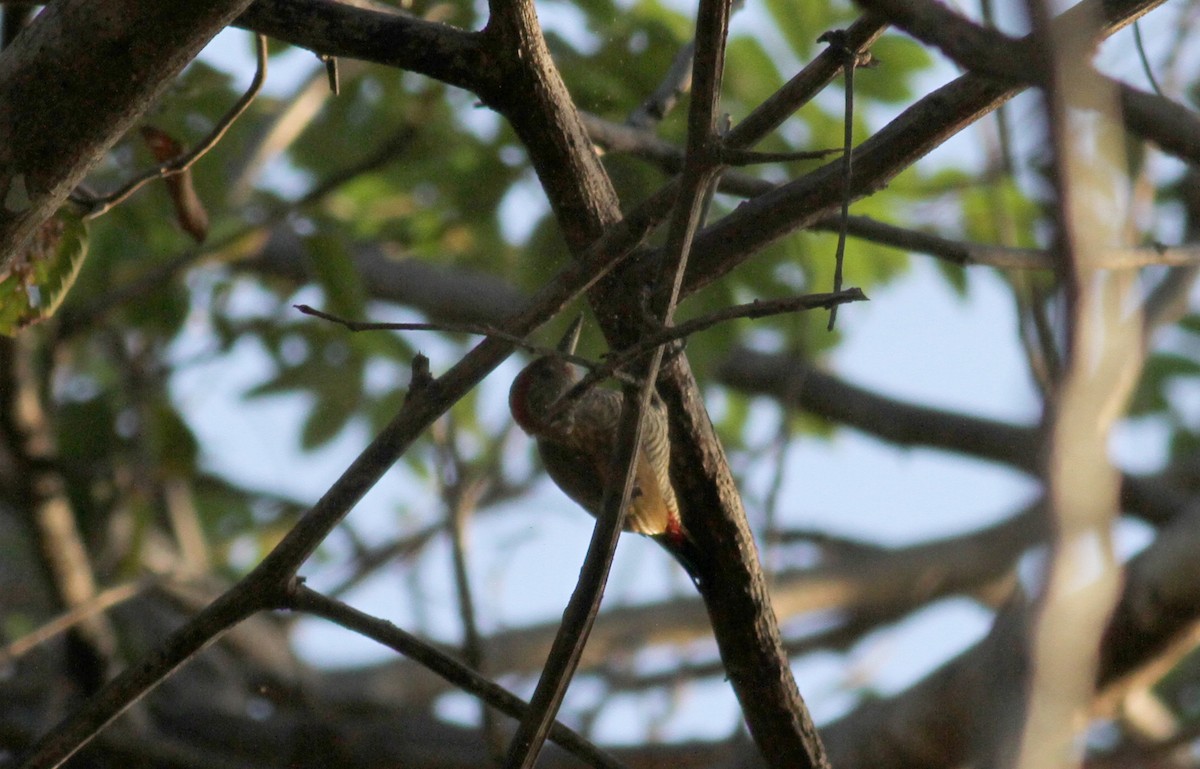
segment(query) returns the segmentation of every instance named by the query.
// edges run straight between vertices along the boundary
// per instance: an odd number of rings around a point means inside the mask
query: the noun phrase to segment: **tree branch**
[[[216,0],[206,3],[163,3],[158,0],[129,0],[116,7],[83,0],[65,0],[46,7],[0,57],[0,147],[0,274],[26,245],[35,230],[55,212],[88,171],[114,143],[132,127],[137,118],[211,38],[248,5],[250,0]]]
[[[358,59],[420,73],[454,86],[478,93],[494,84],[496,75],[487,64],[480,34],[459,29],[446,24],[419,19],[393,10],[370,9],[335,0],[255,0],[233,24],[328,56]]]
[[[489,337],[442,376],[405,401],[402,410],[358,456],[331,487],[254,570],[191,621],[174,633],[139,666],[126,670],[34,746],[26,760],[25,769],[46,769],[60,765],[104,727],[201,649],[237,623],[276,600],[281,591],[288,591],[298,569],[330,532],[427,427],[509,355],[514,345]],[[507,327],[513,334],[525,334],[560,310],[629,253],[646,232],[626,220],[596,242],[586,265],[577,263],[567,267],[548,283],[521,312],[510,318]]]
[[[745,203],[697,236],[684,290],[687,295],[714,282],[767,245],[836,211],[843,196],[840,162],[835,161]],[[856,199],[882,188],[899,173],[970,124],[1012,98],[1022,87],[971,74],[961,77],[925,96],[856,148],[851,192]],[[1099,35],[1110,35],[1148,10],[1147,0],[1100,3],[1096,0],[1084,0],[1090,5],[1096,5],[1105,14]]]

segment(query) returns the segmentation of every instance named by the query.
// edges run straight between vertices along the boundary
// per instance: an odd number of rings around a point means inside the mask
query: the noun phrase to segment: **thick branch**
[[[1033,474],[1040,472],[1040,431],[1034,426],[1020,426],[895,400],[856,386],[819,369],[797,356],[755,352],[743,348],[734,351],[722,364],[717,376],[723,383],[749,393],[770,395],[786,405],[800,408],[879,437],[896,445],[933,447],[1007,464]]]
[[[838,210],[843,194],[840,162],[835,161],[775,190],[751,200],[697,236],[684,291],[689,294],[715,281],[769,244]],[[882,188],[900,172],[1020,91],[1024,87],[969,73],[927,95],[855,149],[851,194],[857,199]],[[1145,0],[1099,3],[1105,16],[1101,34],[1108,36],[1148,10]]]
[[[936,47],[957,63],[972,72],[1016,84],[1048,84],[1049,73],[1035,62],[1033,38],[1015,39],[975,23],[942,4],[925,0],[858,0],[859,4],[879,14],[918,39]],[[1193,163],[1200,162],[1200,121],[1186,108],[1161,96],[1144,92],[1097,74],[1097,80],[1118,93],[1128,128],[1141,137],[1157,144],[1163,149]],[[1119,12],[1108,17],[1110,23],[1100,32],[1106,37],[1161,4],[1162,0],[1130,0]],[[1063,14],[1055,23],[1058,28],[1072,28],[1087,20],[1096,9],[1082,5]]]
[[[722,517],[722,547],[714,563],[722,576],[706,594],[719,643],[747,718],[756,722],[764,734],[791,735],[789,750],[771,750],[770,761],[787,761],[803,752],[804,737],[798,710],[774,709],[783,702],[798,705],[791,673],[781,652],[778,631],[757,563],[755,549],[744,518],[737,490],[685,359],[679,355],[665,372],[673,412],[685,410],[688,418],[672,422],[672,465],[683,508]],[[569,245],[576,254],[606,223],[620,217],[617,201],[575,109],[549,57],[529,11],[521,10],[519,19],[508,9],[492,17],[486,32],[499,63],[504,88],[482,96],[487,103],[506,115],[525,146]],[[592,305],[613,348],[620,349],[636,343],[643,329],[644,307],[640,301],[647,277],[656,277],[655,264],[639,262],[624,268],[590,295]],[[507,52],[518,49],[523,53],[517,62]]]
[[[249,4],[249,0],[215,0],[205,3],[165,3],[158,0],[130,0],[120,3],[97,3],[86,0],[65,0],[49,5],[0,57],[0,178],[0,273],[23,247],[39,225],[51,216],[104,153],[133,126],[135,120],[205,44]]]
[[[349,3],[332,0],[256,0],[235,21],[236,25],[330,56],[353,58],[420,73],[449,84],[477,92],[493,77],[493,71],[486,67],[480,34],[394,12],[356,7]]]
[[[249,575],[171,636],[141,664],[124,672],[36,745],[28,758],[27,769],[58,766],[104,727],[220,634],[258,609],[271,605],[280,591],[286,591],[299,568],[337,524],[430,424],[477,384],[513,350],[513,343],[492,337],[483,341],[446,373],[406,399],[404,407],[273,550]],[[633,223],[623,222],[597,241],[585,262],[591,266],[571,265],[549,282],[523,310],[509,319],[507,327],[512,334],[523,335],[531,331],[581,293],[632,249],[646,233]]]
[[[992,747],[989,742],[1004,719],[1021,712],[1020,692],[997,682],[1020,681],[1026,672],[1020,649],[1029,607],[1017,600],[999,614],[988,637],[895,699],[869,702],[846,717],[822,729],[835,766],[886,769],[943,769],[959,766]],[[1149,663],[1200,618],[1200,560],[1194,556],[1200,546],[1200,510],[1194,507],[1167,526],[1147,549],[1129,562],[1122,596],[1102,640],[1099,685],[1116,686],[1122,677]]]

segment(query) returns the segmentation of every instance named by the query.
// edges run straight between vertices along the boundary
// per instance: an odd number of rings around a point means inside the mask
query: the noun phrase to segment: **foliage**
[[[69,205],[44,227],[36,250],[0,280],[0,334],[0,390],[0,505],[4,518],[23,519],[39,473],[54,469],[101,587],[147,576],[235,580],[252,570],[341,471],[400,411],[417,354],[428,355],[438,377],[478,341],[456,330],[356,332],[294,311],[303,302],[345,319],[500,323],[571,259],[557,220],[512,126],[462,89],[398,68],[341,59],[341,94],[327,93],[323,63],[275,39],[267,92],[194,169],[194,189],[212,221],[206,242],[197,246],[181,229],[165,184],[155,183],[89,224]],[[444,644],[458,643],[469,613],[440,608],[474,597],[485,637],[500,648],[508,625],[534,626],[560,610],[521,605],[530,580],[557,583],[547,565],[568,548],[529,545],[530,532],[559,525],[541,510],[538,462],[503,408],[511,363],[452,406],[387,477],[400,489],[374,495],[320,547],[313,573],[334,592],[387,584],[397,623]],[[985,433],[993,427],[945,406],[921,412],[930,422],[904,432],[912,411],[883,385],[866,400],[835,378],[832,396],[802,374],[833,366],[853,338],[856,307],[848,306],[831,332],[824,311],[724,323],[688,339],[685,349],[747,500],[765,562],[780,566],[782,592],[821,568],[849,582],[905,549],[841,540],[837,521],[821,532],[807,530],[815,503],[787,498],[799,484],[785,462],[796,450],[832,450],[846,423],[903,447],[924,445],[1030,473],[1029,457],[990,455],[938,420]],[[960,242],[1029,249],[1051,246],[1055,217],[1038,148],[1010,147],[1010,172],[992,148],[950,149],[902,169],[878,192],[854,201],[850,213]],[[656,0],[539,3],[550,49],[577,108],[619,125],[654,91],[694,27],[691,11]],[[735,126],[822,51],[817,34],[858,19],[857,8],[843,2],[769,0],[740,10],[729,45],[721,107]],[[1154,441],[1178,476],[1168,492],[1187,496],[1197,484],[1189,471],[1200,437],[1193,395],[1200,373],[1200,316],[1188,311],[1151,352],[1127,415],[1161,427]],[[916,585],[904,599],[886,592],[888,576],[854,584],[886,598],[847,607],[805,598],[832,628],[787,628],[795,654],[875,648],[869,635],[948,595],[990,596],[1020,554],[997,545],[997,570],[952,584],[927,564],[898,573]],[[838,233],[814,227],[778,239],[681,304],[679,321],[759,300],[832,290]],[[865,142],[948,74],[931,47],[891,30],[871,47],[880,65],[855,73],[854,142]],[[218,65],[240,41],[233,36],[194,62],[142,118],[188,147],[204,135],[245,89],[250,67]],[[654,649],[677,643],[657,636],[646,647],[618,648],[585,670],[601,701],[571,700],[567,712],[577,723],[618,717],[624,696],[641,715],[659,708],[675,682],[655,669]],[[753,148],[773,154],[842,147],[844,106],[841,75]],[[904,286],[925,254],[866,239],[848,240],[844,281],[873,297]],[[626,213],[674,177],[661,163],[614,150],[602,160]],[[88,188],[111,190],[154,161],[134,131],[91,171]],[[627,571],[643,581],[628,597],[687,608],[678,576],[648,556]],[[224,693],[261,678],[272,695],[292,684],[286,661],[257,661],[234,674],[213,662],[210,684]],[[1064,305],[1050,277],[1002,276],[1016,304],[1054,316]],[[724,368],[738,351],[772,355],[801,374],[737,382]],[[487,20],[480,4],[402,3],[408,14],[478,30]],[[122,644],[138,649],[197,608],[176,596],[157,605],[143,635],[121,626]],[[0,629],[10,640],[56,613],[58,598],[1,607]],[[781,185],[841,160],[776,161],[728,171]],[[434,717],[451,699],[442,685],[405,689],[390,706]],[[455,520],[475,534],[467,582],[448,587]],[[718,681],[726,674],[703,654],[671,656],[671,676]],[[499,674],[531,676],[545,657],[540,647],[483,663]],[[682,148],[688,132],[686,98],[647,132]],[[973,299],[968,269],[938,261],[943,284],[965,304]],[[1156,218],[1192,217],[1184,192],[1165,193],[1147,205]],[[879,690],[842,671],[847,703],[875,702]],[[236,378],[236,404],[224,404],[214,425],[199,400],[222,396]],[[708,222],[738,213],[744,199],[719,192]],[[1133,170],[1148,189],[1167,187],[1157,166],[1143,159]],[[42,418],[18,426],[16,392],[40,404]],[[581,350],[597,360],[605,353],[595,323],[589,323]],[[1031,370],[1056,352],[1026,333]],[[920,518],[919,504],[899,502],[889,516]],[[559,495],[565,526],[587,525]],[[621,739],[646,741],[657,727],[636,727]],[[1164,526],[1168,517],[1133,509],[1148,526]],[[285,421],[265,428],[248,420],[263,413]],[[246,463],[260,439],[271,455]],[[372,713],[384,707],[364,696],[355,704]],[[535,339],[554,339],[554,322]]]

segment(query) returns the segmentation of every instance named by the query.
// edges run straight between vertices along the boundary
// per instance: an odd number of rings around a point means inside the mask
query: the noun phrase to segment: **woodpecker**
[[[552,407],[580,378],[574,367],[560,356],[548,355],[536,359],[518,374],[510,389],[509,406],[516,423],[535,440],[546,471],[559,488],[594,517],[600,515],[605,485],[621,483],[608,475],[624,399],[622,392],[594,387],[553,414]],[[623,529],[651,537],[674,556],[698,585],[697,547],[684,527],[669,472],[670,448],[666,406],[655,393],[644,416],[642,443],[637,453],[634,486]],[[582,327],[581,315],[557,345],[560,352],[573,353]]]

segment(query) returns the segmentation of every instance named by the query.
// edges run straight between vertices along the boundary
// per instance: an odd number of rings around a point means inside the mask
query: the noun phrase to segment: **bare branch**
[[[185,173],[201,158],[217,145],[232,125],[249,107],[264,85],[267,69],[267,42],[265,36],[258,33],[255,37],[256,55],[256,73],[248,89],[234,105],[217,123],[209,134],[191,150],[143,172],[112,193],[100,197],[78,196],[75,200],[89,207],[84,217],[89,219],[101,216],[127,199],[143,186],[151,181]]]
[[[162,3],[157,0],[129,0],[118,11],[84,0],[70,0],[49,5],[13,42],[0,59],[0,128],[0,209],[0,270],[4,270],[41,224],[55,212],[88,171],[119,138],[125,135],[149,104],[213,36],[249,4],[251,0],[225,0],[195,4]]]
[[[840,164],[836,161],[746,203],[697,235],[684,291],[689,294],[717,280],[769,244],[795,230],[834,213],[842,198]],[[905,168],[1020,91],[1021,87],[969,74],[935,90],[901,113],[897,118],[858,146],[854,160],[853,193],[855,199],[880,189]],[[1108,36],[1147,10],[1146,0],[1104,3],[1087,0],[1105,13],[1099,35]]]
[[[288,590],[297,570],[348,512],[406,450],[420,433],[511,353],[512,343],[487,338],[451,369],[405,402],[400,412],[359,455],[332,486],[255,569],[192,620],[170,636],[143,664],[126,670],[38,743],[27,758],[26,769],[47,769],[58,766],[177,667],[237,623],[273,602],[281,591]],[[558,311],[628,254],[645,233],[635,223],[623,222],[595,244],[595,257],[588,265],[570,265],[540,291],[529,306],[509,321],[510,333],[526,333]]]
[[[310,613],[327,619],[385,645],[410,658],[501,712],[514,718],[524,718],[529,711],[530,706],[502,687],[488,680],[430,644],[426,643],[388,622],[374,618],[338,601],[326,597],[304,586],[299,586],[281,601],[277,608]],[[622,769],[623,765],[616,759],[570,729],[555,721],[549,729],[549,738],[592,766]]]

